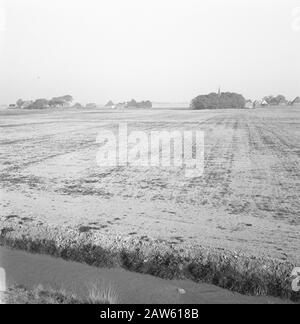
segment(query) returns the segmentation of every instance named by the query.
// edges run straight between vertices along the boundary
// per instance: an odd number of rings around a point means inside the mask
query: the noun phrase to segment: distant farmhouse
[[[16,108],[23,109],[27,109],[32,103],[33,105],[33,101],[31,100],[25,101],[21,99],[19,99],[16,103],[15,105],[9,105],[12,106],[16,106]]]
[[[299,105],[300,105],[300,97],[299,96],[295,98],[291,103],[292,106]]]
[[[283,95],[279,95],[277,96],[268,96],[264,98],[263,97],[262,106],[285,106],[289,103]]]
[[[260,100],[255,100],[253,103],[254,108],[257,108],[262,106],[262,101]]]
[[[255,108],[254,102],[251,101],[253,100],[246,100],[245,108],[247,109],[251,109]]]
[[[48,103],[48,100],[44,99],[38,99],[34,101],[22,101],[21,103],[20,99],[17,103],[18,104],[10,104],[8,108],[11,109],[45,109],[50,107]]]
[[[275,96],[267,96],[265,97],[261,100],[256,100],[252,103],[256,107],[272,107],[283,106],[300,105],[300,97],[295,98],[293,101],[289,101],[282,95],[279,95]]]

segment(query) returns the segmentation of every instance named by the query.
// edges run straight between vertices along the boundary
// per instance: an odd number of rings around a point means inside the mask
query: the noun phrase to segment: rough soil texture
[[[3,237],[43,238],[46,233],[58,243],[62,237],[65,243],[75,239],[88,240],[97,246],[105,244],[112,245],[116,240],[126,246],[129,242],[154,247],[162,245],[188,254],[197,247],[253,256],[257,258],[268,258],[300,266],[300,143],[300,109],[281,108],[250,110],[196,111],[177,111],[165,110],[113,112],[102,111],[4,114],[0,114],[0,187],[1,201],[0,228]],[[117,131],[119,122],[127,123],[129,130],[145,131],[202,130],[205,134],[205,169],[203,177],[187,178],[183,168],[140,168],[131,166],[110,168],[99,167],[96,163],[96,155],[100,145],[95,142],[98,132],[104,130]]]
[[[46,304],[87,304],[83,301],[82,301],[74,296],[70,295],[70,296],[65,293],[50,291],[39,289],[33,290],[29,290],[23,287],[11,287],[8,292],[0,294],[0,298],[2,298],[2,303],[9,304],[25,305],[29,304],[33,305]]]

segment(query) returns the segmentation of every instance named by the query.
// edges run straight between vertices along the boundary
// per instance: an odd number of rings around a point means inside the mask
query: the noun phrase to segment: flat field
[[[198,245],[241,252],[251,255],[287,260],[300,265],[300,108],[280,108],[249,110],[193,111],[184,110],[96,111],[14,112],[0,111],[0,229],[7,231],[42,231],[46,229],[55,229],[67,234],[70,229],[97,241],[114,239],[157,242],[185,249],[187,246]],[[127,123],[129,130],[145,131],[202,130],[205,135],[205,169],[202,177],[187,178],[183,168],[143,168],[128,166],[101,168],[96,164],[96,155],[99,149],[96,138],[100,130],[117,131],[118,123]]]

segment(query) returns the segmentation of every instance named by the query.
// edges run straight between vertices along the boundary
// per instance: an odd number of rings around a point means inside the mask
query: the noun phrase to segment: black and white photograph
[[[200,319],[200,304],[300,304],[300,0],[0,0],[0,308],[10,305],[79,305],[94,305],[89,314],[100,320],[120,319],[129,322],[145,319]]]

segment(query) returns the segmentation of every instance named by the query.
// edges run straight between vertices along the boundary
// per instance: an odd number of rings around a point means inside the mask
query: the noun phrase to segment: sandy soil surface
[[[46,226],[58,229],[74,230],[83,235],[89,233],[95,237],[110,237],[131,238],[143,241],[154,240],[179,247],[196,244],[218,248],[224,248],[257,256],[276,258],[300,264],[300,167],[299,163],[300,149],[300,110],[295,108],[274,108],[255,110],[198,111],[163,110],[135,111],[78,111],[38,113],[0,113],[0,208],[0,227],[29,229],[38,232]],[[127,122],[130,130],[203,130],[205,134],[205,171],[202,177],[186,178],[184,169],[172,168],[165,169],[153,168],[146,169],[133,167],[100,168],[96,163],[96,155],[100,145],[95,142],[98,132],[105,129],[117,131],[118,122]]]

